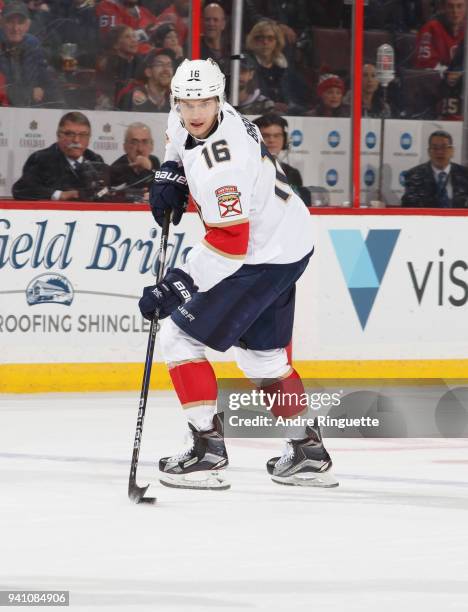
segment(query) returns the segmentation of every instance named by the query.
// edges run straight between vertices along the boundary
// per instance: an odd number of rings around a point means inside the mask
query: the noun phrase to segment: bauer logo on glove
[[[166,210],[172,210],[172,223],[176,225],[180,222],[181,218],[187,207],[189,194],[188,184],[185,175],[183,166],[174,161],[168,161],[163,164],[159,170],[155,172],[155,177],[150,189],[150,204],[152,213],[158,225],[162,227]]]
[[[191,300],[193,295],[198,289],[190,275],[180,269],[175,268],[168,270],[163,280],[155,285],[144,288],[143,295],[139,302],[139,306],[142,316],[148,320],[152,320],[157,310],[160,319],[163,319],[170,315],[177,307]]]
[[[154,180],[157,184],[163,181],[169,181],[175,183],[179,183],[185,186],[187,185],[187,180],[184,175],[177,172],[173,172],[164,170],[157,170],[154,176]]]
[[[185,302],[188,302],[191,298],[192,296],[189,290],[186,289],[184,284],[180,281],[176,281],[173,286],[178,289],[180,293],[181,296],[185,298]]]

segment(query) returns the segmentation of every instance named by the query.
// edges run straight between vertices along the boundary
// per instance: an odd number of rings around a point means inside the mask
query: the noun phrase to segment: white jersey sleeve
[[[192,249],[187,258],[187,270],[201,290],[205,291],[238,270],[244,262],[247,253],[249,237],[249,213],[252,190],[251,180],[245,168],[236,161],[234,151],[228,151],[231,158],[208,170],[201,176],[200,186],[197,192],[197,201],[206,231],[204,239]],[[205,162],[202,155],[200,161],[201,171]]]

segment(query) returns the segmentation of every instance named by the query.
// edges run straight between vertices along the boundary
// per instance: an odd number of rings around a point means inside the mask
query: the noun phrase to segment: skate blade
[[[188,474],[170,474],[160,473],[160,483],[167,487],[187,489],[212,490],[226,490],[230,488],[230,483],[220,476],[217,471],[201,471],[197,472],[192,472]]]
[[[338,487],[340,482],[330,473],[325,472],[319,473],[313,473],[309,472],[305,473],[294,474],[290,476],[283,477],[279,476],[272,476],[272,480],[278,484],[294,486],[310,487],[331,488]]]

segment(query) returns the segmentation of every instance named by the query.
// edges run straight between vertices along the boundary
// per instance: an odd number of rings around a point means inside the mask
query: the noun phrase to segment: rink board
[[[0,213],[0,391],[92,390],[135,389],[140,385],[149,326],[139,315],[137,303],[142,287],[153,284],[160,233],[144,206],[35,205],[23,210],[16,204],[5,204]],[[466,315],[468,296],[468,256],[466,243],[468,216],[359,215],[319,214],[310,217],[310,228],[316,242],[316,253],[298,285],[292,356],[302,374],[309,376],[425,377],[443,376],[462,377],[467,375],[468,324]],[[188,213],[169,236],[168,265],[180,267],[189,251],[204,233],[197,215]],[[224,353],[208,352],[220,376],[239,376],[231,351]],[[167,389],[170,381],[157,344],[154,386]]]
[[[300,170],[305,185],[325,186],[329,194],[331,204],[339,205],[348,198],[351,142],[351,120],[343,118],[304,117],[288,117],[288,150],[281,152],[280,159]],[[451,134],[454,144],[454,162],[460,162],[462,133],[462,122],[446,121],[386,120],[384,124],[384,147],[382,184],[384,200],[390,204],[398,204],[403,193],[404,171],[427,160],[427,140],[432,131],[444,129]],[[58,109],[26,109],[9,107],[2,109],[0,119],[0,196],[10,196],[13,184],[21,174],[24,163],[31,153],[46,147],[56,140],[56,127],[61,117],[66,111]],[[164,155],[165,140],[164,135],[167,125],[167,113],[136,113],[100,111],[86,111],[92,127],[90,149],[101,155],[106,163],[111,164],[122,154],[125,130],[131,122],[142,122],[150,126],[154,137],[154,154],[162,159]],[[378,119],[363,119],[361,133],[361,186],[362,202],[376,201],[379,182],[379,155],[383,123]]]

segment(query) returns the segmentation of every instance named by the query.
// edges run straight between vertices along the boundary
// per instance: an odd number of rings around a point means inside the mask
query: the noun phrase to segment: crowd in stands
[[[169,109],[169,86],[172,75],[183,58],[189,56],[190,0],[0,0],[0,105],[10,106],[165,112]],[[243,55],[240,68],[239,109],[246,114],[259,114],[270,111],[288,115],[346,117],[350,114],[351,3],[345,0],[244,0]],[[461,119],[466,0],[368,0],[365,7],[363,86],[363,116],[383,117]],[[201,58],[211,57],[219,62],[229,81],[232,0],[205,0],[202,12]],[[385,91],[376,77],[376,50],[384,42],[391,44],[396,52],[395,79]]]

